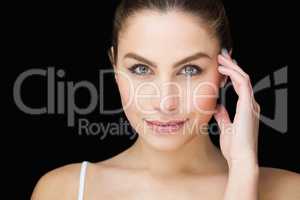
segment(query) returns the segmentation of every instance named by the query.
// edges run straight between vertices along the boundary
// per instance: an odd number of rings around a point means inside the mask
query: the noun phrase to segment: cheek
[[[119,90],[121,98],[122,105],[124,110],[128,109],[131,105],[132,105],[134,92],[132,80],[128,76],[120,74],[119,74],[117,79],[117,83]]]
[[[140,127],[141,125],[141,117],[139,114],[138,110],[135,105],[134,99],[135,91],[135,83],[128,77],[122,76],[124,77],[118,77],[118,86],[121,98],[122,107],[125,115],[133,128],[139,132],[142,127]]]
[[[207,79],[203,80],[200,82],[194,85],[192,92],[191,98],[189,100],[192,106],[193,111],[195,111],[201,114],[211,115],[214,113],[217,99],[218,99],[219,87],[219,77],[216,75],[212,76],[212,75]]]
[[[194,95],[193,93],[192,99],[190,99],[192,107],[193,110],[202,114],[212,114],[215,108],[217,97],[218,99],[218,92],[215,87],[209,86],[203,86],[202,88],[195,90]]]
[[[136,126],[140,124],[140,120],[142,119],[142,115],[148,110],[144,107],[150,103],[146,104],[145,105],[145,101],[147,101],[147,99],[142,97],[149,95],[153,91],[149,88],[148,84],[143,84],[143,82],[135,79],[133,78],[129,75],[124,75],[119,77],[118,78],[118,84],[123,110],[131,124],[136,128]],[[152,99],[148,97],[149,101]]]

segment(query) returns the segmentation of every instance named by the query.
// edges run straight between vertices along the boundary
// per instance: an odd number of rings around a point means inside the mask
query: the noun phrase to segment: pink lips
[[[177,131],[183,127],[185,123],[188,119],[184,120],[174,120],[165,122],[157,121],[151,121],[145,120],[148,126],[153,130],[158,133],[164,134],[168,134],[173,133]]]

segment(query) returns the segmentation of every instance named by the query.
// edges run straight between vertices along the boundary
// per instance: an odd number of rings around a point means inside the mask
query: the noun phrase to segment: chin
[[[142,138],[139,139],[143,140],[143,143],[157,151],[176,151],[180,149],[187,143],[195,137],[195,135],[185,134],[182,132],[177,132],[173,134],[169,134],[165,135],[154,133],[153,131],[149,130],[143,135],[138,136]]]

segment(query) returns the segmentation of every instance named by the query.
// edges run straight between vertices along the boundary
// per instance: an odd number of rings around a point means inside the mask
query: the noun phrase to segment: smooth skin
[[[242,200],[300,200],[300,175],[286,170],[258,166],[257,159],[257,144],[260,108],[254,98],[250,78],[225,50],[220,55],[220,46],[207,27],[194,17],[179,11],[170,11],[164,14],[154,11],[143,11],[130,18],[120,37],[117,61],[114,65],[114,69],[128,75],[130,82],[121,75],[116,75],[116,81],[118,85],[125,113],[130,123],[137,131],[139,136],[136,142],[130,148],[114,157],[98,163],[92,163],[88,164],[84,196],[84,200],[95,199],[138,199],[148,200],[152,199],[175,200],[179,199]],[[80,167],[80,163],[67,165],[54,170],[44,175],[37,184],[32,195],[31,200],[58,200],[77,199]],[[226,78],[229,77],[238,96],[235,118],[230,120],[225,107],[216,105],[217,98],[201,98],[193,105],[189,96],[174,97],[176,90],[169,87],[161,87],[171,81],[176,83],[186,93],[186,80],[190,78],[193,92],[197,84],[208,83],[212,86],[220,87]],[[167,120],[175,118],[188,118],[187,127],[191,134],[184,134],[186,129],[180,131],[173,135],[156,135],[149,129],[141,127],[144,118]],[[130,100],[128,89],[130,85],[136,90],[140,83],[150,82],[160,86],[161,93],[160,98],[138,99],[140,104],[144,106],[142,110],[138,108],[136,102],[128,104]],[[220,139],[221,151],[213,145],[204,130],[200,130],[201,134],[196,134],[199,129],[193,129],[193,125],[206,124],[214,116],[221,130],[221,135]],[[184,73],[188,64],[201,66],[202,72],[191,77]],[[129,69],[132,65],[143,63],[143,75],[132,74]],[[214,94],[214,89],[209,87],[198,89],[197,95]],[[149,86],[139,91],[144,94],[155,94],[155,90]],[[185,60],[196,52],[203,52],[191,60]],[[146,60],[136,56],[128,56],[132,51],[136,55],[142,55]],[[199,112],[198,107],[202,110],[213,110],[213,113]],[[146,114],[145,110],[157,111],[155,114]],[[174,61],[187,61],[179,62],[180,66],[174,67]],[[183,106],[188,104],[193,106],[187,108]],[[161,104],[163,98],[165,103]]]

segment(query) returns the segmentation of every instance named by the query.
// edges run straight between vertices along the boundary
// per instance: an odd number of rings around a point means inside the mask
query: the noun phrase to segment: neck
[[[227,169],[227,165],[225,160],[221,154],[220,150],[214,146],[210,139],[208,135],[198,135],[194,137],[189,141],[176,150],[172,150],[168,151],[158,150],[152,147],[147,144],[139,137],[135,143],[131,148],[131,150],[136,156],[137,154],[138,163],[153,174],[161,174],[166,175],[182,173],[214,173],[223,172]]]

